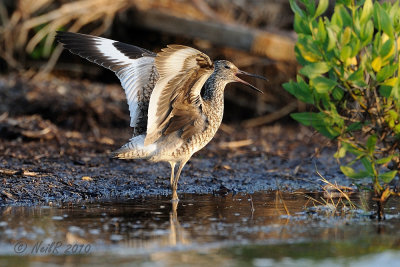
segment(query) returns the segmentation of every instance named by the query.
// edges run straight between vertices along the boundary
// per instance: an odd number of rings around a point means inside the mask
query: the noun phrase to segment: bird
[[[62,44],[64,48],[77,55],[113,71],[119,79],[126,95],[130,113],[130,125],[133,129],[133,135],[127,143],[112,153],[113,158],[126,159],[146,159],[151,162],[168,162],[171,168],[170,183],[172,194],[172,201],[179,201],[177,193],[178,182],[182,169],[195,152],[203,148],[214,136],[222,121],[224,108],[224,91],[227,84],[234,82],[242,83],[255,90],[262,93],[258,88],[241,79],[238,75],[244,75],[266,80],[265,77],[243,71],[227,60],[217,60],[213,62],[207,55],[194,48],[182,45],[171,44],[156,53],[140,47],[101,37],[78,33],[57,31],[56,40]]]

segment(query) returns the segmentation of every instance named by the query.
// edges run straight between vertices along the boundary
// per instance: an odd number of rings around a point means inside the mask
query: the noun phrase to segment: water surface
[[[357,195],[352,199],[359,208],[345,212],[333,213],[333,205],[321,205],[312,201],[304,194],[284,194],[277,192],[258,192],[253,194],[223,195],[202,195],[190,194],[182,195],[178,206],[174,207],[167,197],[148,197],[121,201],[115,200],[109,202],[25,207],[0,207],[0,265],[32,266],[41,265],[77,265],[123,266],[132,264],[150,266],[212,265],[225,266],[241,266],[245,265],[262,266],[325,266],[336,265],[373,266],[387,262],[393,265],[400,264],[400,217],[398,213],[400,204],[394,200],[387,205],[387,220],[381,222],[371,219],[368,211],[361,210],[373,208],[373,203],[368,195]],[[324,204],[318,194],[311,196]]]

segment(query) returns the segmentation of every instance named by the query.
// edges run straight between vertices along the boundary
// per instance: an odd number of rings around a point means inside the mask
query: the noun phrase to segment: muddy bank
[[[122,90],[116,86],[87,85],[76,82],[62,82],[63,90],[51,83],[34,87],[3,80],[0,84],[0,93],[2,97],[0,104],[0,181],[0,205],[24,205],[54,202],[75,202],[87,200],[124,199],[155,195],[169,195],[169,165],[164,163],[152,163],[142,160],[117,160],[109,157],[110,152],[118,148],[128,140],[131,134],[127,108]],[[238,125],[223,125],[211,143],[204,149],[194,155],[184,169],[179,184],[179,193],[213,193],[223,195],[229,193],[251,193],[262,190],[311,191],[319,191],[323,183],[319,181],[317,170],[327,179],[345,185],[351,184],[341,173],[336,162],[332,157],[335,148],[326,139],[304,127],[289,123],[279,123],[274,125],[256,128],[244,128]],[[42,103],[41,96],[47,92],[47,101]]]
[[[129,129],[116,131],[102,132],[100,139],[76,132],[63,133],[65,139],[38,140],[21,137],[9,140],[2,139],[0,145],[1,204],[35,204],[51,202],[74,202],[82,200],[120,198],[125,199],[153,195],[169,195],[169,165],[164,163],[152,163],[142,160],[119,160],[110,158],[108,154],[129,139]],[[298,135],[309,130],[295,126],[285,126],[278,125],[255,130],[259,135],[255,137],[254,133],[242,133],[228,134],[220,130],[216,137],[206,148],[194,155],[184,170],[179,185],[179,193],[211,193],[222,194],[240,192],[251,193],[255,191],[280,189],[290,191],[298,190],[311,191],[321,191],[321,184],[316,169],[327,179],[343,185],[349,183],[340,172],[335,162],[330,158],[333,149],[324,149],[318,156],[314,155],[316,146],[309,144],[304,140],[289,140],[288,135]],[[237,140],[248,140],[249,145],[239,148],[225,147]],[[286,146],[279,147],[281,142],[289,141]]]

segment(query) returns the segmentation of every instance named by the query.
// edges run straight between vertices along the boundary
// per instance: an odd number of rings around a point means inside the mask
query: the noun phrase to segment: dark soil
[[[153,195],[169,195],[169,163],[152,163],[142,160],[118,160],[110,157],[110,152],[120,147],[129,139],[131,132],[127,107],[122,89],[115,85],[103,85],[75,81],[71,82],[54,79],[42,81],[29,80],[19,77],[0,77],[0,205],[23,205],[110,199],[125,199]],[[326,139],[306,128],[293,123],[278,124],[256,128],[244,129],[238,125],[223,125],[209,145],[193,156],[184,169],[179,184],[178,193],[208,193],[223,194],[241,192],[250,193],[261,190],[312,191],[320,191],[323,184],[317,171],[325,178],[343,185],[349,185],[349,181],[341,174],[337,164],[333,157],[334,147]]]

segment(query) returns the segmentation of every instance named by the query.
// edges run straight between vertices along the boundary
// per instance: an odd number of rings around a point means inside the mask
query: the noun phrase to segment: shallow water
[[[400,265],[400,203],[393,201],[387,204],[387,219],[382,223],[370,218],[370,214],[361,208],[369,209],[373,206],[368,195],[357,195],[352,199],[359,208],[340,214],[331,213],[330,205],[319,206],[303,194],[282,194],[278,192],[259,192],[249,195],[228,195],[224,196],[188,194],[180,196],[181,200],[175,210],[167,197],[150,197],[129,200],[79,204],[67,204],[52,206],[22,207],[0,207],[0,265],[29,266],[76,265],[123,266],[132,264],[147,266],[179,266],[184,265],[239,266],[249,265],[258,266],[327,266],[334,265],[373,266],[387,263]],[[322,202],[319,195],[311,196]]]

